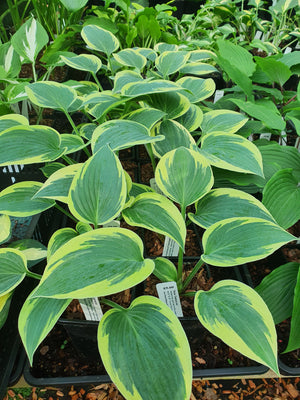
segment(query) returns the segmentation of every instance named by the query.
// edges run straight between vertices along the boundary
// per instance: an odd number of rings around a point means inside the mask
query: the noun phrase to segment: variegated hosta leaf
[[[216,68],[209,64],[198,62],[190,62],[185,65],[185,66],[181,68],[179,72],[184,75],[185,75],[206,76],[219,71]]]
[[[85,162],[82,168],[76,173],[70,186],[68,203],[70,210],[75,217],[83,222],[92,224],[96,227],[113,219],[119,214],[125,204],[127,192],[126,182],[124,172],[121,164],[119,160],[109,147],[104,146]]]
[[[153,62],[154,62],[157,56],[156,52],[153,49],[149,48],[138,47],[137,49],[136,47],[136,51],[141,54],[149,60]]]
[[[44,211],[55,205],[55,201],[50,199],[33,199],[34,196],[41,187],[43,183],[31,181],[24,181],[12,185],[6,188],[0,192],[0,212],[11,216],[20,217],[35,215]]]
[[[119,48],[119,42],[117,38],[110,32],[98,26],[94,25],[87,25],[82,28],[81,35],[83,39],[88,46],[90,48],[97,51],[104,52],[108,56]]]
[[[162,135],[165,139],[162,141],[152,144],[153,152],[157,157],[161,157],[168,152],[181,146],[189,148],[195,148],[196,144],[194,139],[187,129],[179,123],[173,120],[163,120],[154,127],[155,136]]]
[[[171,81],[163,80],[153,80],[149,81],[144,79],[143,81],[133,82],[127,84],[121,89],[121,93],[123,96],[134,97],[143,96],[156,93],[164,93],[172,91],[177,91],[181,88],[177,84]]]
[[[195,298],[194,303],[197,316],[205,328],[221,339],[228,345],[248,357],[260,363],[266,365],[279,375],[277,363],[277,340],[275,326],[270,312],[261,297],[251,288],[243,283],[232,280],[222,280],[214,285],[209,291],[197,291]]]
[[[174,44],[166,43],[162,42],[160,43],[156,43],[154,47],[154,51],[158,53],[162,53],[166,51],[174,51],[178,50],[178,45]]]
[[[274,174],[266,184],[263,190],[263,203],[273,216],[279,225],[285,229],[289,228],[297,222],[300,218],[300,189],[298,179],[293,174],[293,169],[283,169]]]
[[[185,209],[189,205],[194,203],[211,189],[213,182],[213,176],[211,168],[205,158],[195,151],[184,147],[180,147],[169,152],[162,157],[159,162],[156,169],[155,174],[156,183],[166,196],[178,203]]]
[[[184,249],[186,232],[185,222],[176,206],[169,200],[163,196],[157,193],[149,193],[151,192],[138,195],[130,206],[122,211],[122,214],[126,222],[130,225],[143,227],[152,231],[166,235],[170,237],[177,242],[182,249]]]
[[[207,50],[192,50],[194,51],[190,51],[190,56],[189,61],[192,62],[196,62],[202,60],[212,59],[216,59],[216,55],[214,52]]]
[[[157,57],[155,61],[155,65],[157,69],[162,75],[165,78],[170,75],[175,73],[176,72],[185,65],[187,61],[189,58],[189,53],[184,51],[166,51],[162,53],[161,53],[159,57]]]
[[[65,155],[74,153],[81,150],[87,146],[84,142],[82,138],[76,135],[67,133],[68,134],[61,134],[61,148],[65,150],[64,153]]]
[[[13,291],[10,292],[5,295],[1,296],[0,297],[0,330],[4,324],[5,323],[8,316],[8,314],[12,297]]]
[[[78,234],[82,234],[90,231],[94,229],[91,226],[91,225],[84,223],[80,221],[76,224],[76,232],[77,230]]]
[[[68,203],[68,199],[69,191],[71,184],[76,173],[81,169],[83,164],[79,163],[80,164],[75,164],[67,166],[58,170],[51,175],[38,191],[33,198],[46,198],[51,199],[58,200],[65,203]]]
[[[20,251],[15,249],[5,248],[1,248],[0,251],[0,296],[4,296],[6,294],[10,292],[22,282],[26,275],[27,269],[27,263],[25,255]]]
[[[0,49],[0,63],[1,75],[1,79],[9,81],[9,79],[13,79],[18,76],[19,76],[21,69],[21,63],[20,56],[14,49],[10,42],[6,42],[8,43],[2,43]]]
[[[97,119],[99,119],[109,112],[112,108],[113,109],[117,107],[126,101],[119,96],[120,95],[114,94],[110,91],[106,91],[99,93],[93,93],[85,98],[84,104],[86,111]]]
[[[180,123],[182,125],[190,132],[192,132],[199,128],[203,118],[203,113],[200,107],[194,104],[191,104],[189,109],[188,109],[186,113],[177,118],[176,117],[176,121]]]
[[[61,149],[61,142],[59,133],[52,128],[46,126],[36,125],[29,126],[23,125],[12,127],[0,133],[0,166],[4,166],[12,164],[32,164],[53,161],[58,158],[64,153],[64,149]]]
[[[166,114],[167,118],[170,119],[177,118],[186,113],[190,107],[190,102],[186,96],[178,92],[171,91],[164,93],[158,93],[152,94],[145,99],[148,105],[151,107],[158,109],[162,111]]]
[[[92,135],[94,131],[98,125],[94,123],[87,123],[83,125],[82,125],[79,130],[80,136],[88,140],[91,140],[92,136]]]
[[[155,192],[154,189],[153,189],[149,186],[142,184],[134,183],[133,181],[132,186],[132,187],[129,194],[131,196],[136,197],[140,194],[150,192],[152,193]]]
[[[178,319],[170,309],[160,300],[151,296],[142,296],[133,301],[129,309],[116,308],[109,310],[100,321],[98,332],[98,342],[100,354],[105,367],[112,380],[127,400],[156,400],[161,399],[190,400],[192,376],[191,358],[189,344],[184,331]],[[149,369],[146,375],[144,368],[146,364]]]
[[[277,324],[292,316],[293,304],[295,288],[296,288],[297,278],[299,272],[300,264],[295,262],[291,262],[280,266],[275,269],[268,274],[255,289],[265,302],[272,314],[275,324]]]
[[[210,78],[206,79],[199,78],[195,77],[187,76],[178,80],[177,83],[181,85],[184,89],[188,89],[184,93],[191,103],[197,103],[210,97],[214,94],[216,87],[214,80]]]
[[[173,262],[166,258],[162,257],[159,257],[154,260],[155,264],[155,268],[153,272],[154,275],[162,282],[169,282],[177,281],[177,270]]]
[[[11,41],[12,45],[18,54],[26,60],[32,63],[34,62],[38,54],[48,42],[49,38],[45,29],[38,21],[33,18],[30,18],[20,26],[20,27],[17,31],[12,37]]]
[[[47,254],[47,248],[42,244],[36,240],[32,239],[22,239],[13,242],[8,245],[9,248],[17,249],[17,250],[21,251],[23,255],[25,255],[27,262],[28,269],[32,267],[42,260],[46,258]]]
[[[19,114],[8,114],[6,115],[0,116],[0,132],[1,132],[9,128],[20,125],[29,125],[29,123],[28,119],[24,116]]]
[[[118,71],[115,76],[114,79],[114,84],[113,93],[120,93],[123,87],[128,84],[130,83],[139,82],[144,82],[143,78],[140,73],[130,70],[124,70],[122,71]]]
[[[71,228],[62,228],[58,230],[54,232],[54,233],[51,237],[48,244],[47,256],[48,260],[50,259],[57,250],[71,239],[78,236],[78,232]]]
[[[299,268],[294,294],[293,309],[291,321],[291,326],[289,340],[288,345],[284,352],[289,352],[300,348],[300,335],[299,331],[300,317],[300,268]]]
[[[91,143],[93,153],[97,152],[102,146],[108,145],[113,151],[117,151],[123,149],[136,145],[141,144],[151,143],[159,141],[164,140],[164,137],[160,135],[156,136],[157,137],[150,136],[150,132],[148,128],[138,122],[126,120],[112,120],[104,123],[97,127],[94,132]]]
[[[60,0],[60,1],[68,11],[73,12],[75,12],[81,9],[87,4],[88,0]]]
[[[7,242],[10,239],[12,231],[11,221],[9,217],[9,216],[2,214],[4,215],[0,215],[0,244]]]
[[[272,222],[276,222],[273,217],[260,201],[251,195],[240,190],[229,188],[221,188],[212,190],[199,200],[196,204],[196,210],[195,214],[189,213],[189,217],[194,223],[206,229],[216,222],[229,218],[238,217],[255,217],[265,219]]]
[[[284,230],[276,224],[259,218],[249,217],[240,217],[236,218],[231,218],[219,221],[212,225],[205,231],[202,242],[204,250],[204,254],[201,257],[203,261],[211,265],[228,267],[227,266],[241,265],[246,262],[250,262],[264,258],[271,254],[283,245],[291,241],[296,239],[295,237]]]
[[[119,292],[136,285],[146,279],[152,272],[154,268],[153,260],[143,258],[143,244],[140,238],[132,231],[122,228],[102,228],[87,232],[69,240],[64,244],[50,257],[41,281],[33,297],[51,297],[60,299],[73,298],[82,298],[104,296]]]
[[[22,341],[30,362],[32,365],[33,357],[35,351],[39,345],[51,330],[52,329],[63,312],[69,304],[71,300],[69,299],[53,299],[40,297],[36,298],[33,298],[34,290],[29,297],[25,301],[19,315],[18,326],[19,331]]]
[[[135,69],[141,70],[143,69],[147,62],[147,58],[140,54],[135,50],[130,48],[127,49],[124,49],[114,54],[114,57],[117,62],[123,66],[132,67],[137,68]]]
[[[226,134],[214,132],[204,136],[202,139],[200,153],[214,166],[220,168],[238,172],[255,174],[263,177],[263,167],[261,154],[257,147],[251,142],[241,136],[233,134]]]
[[[34,104],[44,108],[49,108],[59,110],[66,112],[71,109],[71,107],[75,102],[77,98],[77,94],[74,89],[64,84],[52,81],[46,81],[42,82],[36,82],[26,86],[26,92],[31,102]]]
[[[146,128],[151,129],[155,124],[165,116],[165,112],[156,109],[150,108],[142,108],[134,111],[128,115],[126,117],[127,120],[134,121],[139,123],[145,126]]]
[[[62,61],[67,65],[72,68],[79,70],[92,72],[92,73],[96,74],[100,69],[102,65],[101,61],[97,56],[89,54],[85,54],[75,55],[71,57],[61,56],[60,56]]]
[[[202,121],[201,127],[203,134],[207,134],[213,132],[231,133],[232,134],[238,131],[242,127],[243,127],[248,120],[249,119],[242,114],[234,111],[228,110],[214,110],[208,112],[204,114],[203,119],[203,123]]]

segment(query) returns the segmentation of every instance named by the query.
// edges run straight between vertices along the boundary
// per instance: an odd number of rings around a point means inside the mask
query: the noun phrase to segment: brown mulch
[[[192,392],[190,400],[195,400],[199,399],[208,400],[300,400],[300,377],[295,378],[283,378],[226,380],[208,381],[209,380],[193,381]],[[15,388],[9,389],[3,400],[125,400],[116,387],[112,384],[101,384],[97,386],[87,387],[77,387],[71,386],[63,388],[49,387],[41,389],[32,387],[29,396],[23,397],[19,390]]]

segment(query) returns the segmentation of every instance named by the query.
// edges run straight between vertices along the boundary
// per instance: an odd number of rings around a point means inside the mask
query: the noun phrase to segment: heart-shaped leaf
[[[7,248],[1,248],[0,251],[0,296],[3,296],[7,294],[20,284],[25,277],[27,272],[27,263],[25,255],[21,251],[13,249]]]
[[[271,368],[275,373],[279,374],[277,363],[277,340],[275,326],[270,312],[261,297],[251,288],[243,283],[232,280],[222,280],[214,285],[210,291],[197,291],[194,303],[197,316],[202,324],[211,332],[216,336],[222,339],[226,344],[250,358]]]
[[[50,257],[41,281],[33,297],[48,297],[60,299],[80,298],[104,296],[122,291],[140,283],[150,275],[154,268],[153,260],[143,258],[143,244],[140,238],[132,231],[122,228],[102,228],[84,233],[67,241]]]
[[[180,204],[184,209],[189,205],[194,203],[211,189],[213,182],[213,177],[211,167],[205,158],[195,151],[184,147],[180,147],[167,153],[160,159],[155,172],[155,178],[158,185],[164,194],[174,201]]]
[[[92,49],[105,53],[108,57],[110,55],[119,48],[119,42],[115,35],[111,33],[111,32],[100,27],[95,25],[87,25],[82,28],[81,35],[86,44]]]
[[[190,400],[192,374],[190,348],[184,331],[177,317],[163,302],[153,296],[142,296],[134,300],[129,309],[116,308],[109,310],[100,321],[98,332],[99,351],[105,367],[112,380],[127,400],[141,400],[146,399],[153,400],[169,398],[173,400]],[[144,365],[148,365],[150,373],[144,374]]]
[[[121,212],[126,200],[127,190],[125,176],[121,163],[109,147],[107,146],[101,148],[91,157],[85,162],[83,166],[76,174],[70,187],[68,204],[73,215],[81,221],[92,224],[96,227],[100,224],[103,224],[115,218]]]

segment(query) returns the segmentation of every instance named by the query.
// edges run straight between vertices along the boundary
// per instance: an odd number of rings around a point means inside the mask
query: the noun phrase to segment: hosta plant
[[[101,302],[112,306],[99,323],[98,336],[99,350],[106,369],[126,399],[163,399],[171,396],[174,400],[190,399],[192,366],[188,340],[177,317],[162,301],[152,296],[138,296],[126,310],[106,297],[135,286],[154,273],[162,280],[176,282],[180,294],[184,295],[190,281],[205,263],[226,268],[265,257],[295,238],[279,226],[271,214],[258,200],[242,191],[224,188],[214,188],[214,168],[263,177],[262,155],[255,145],[237,133],[247,120],[243,115],[229,110],[212,110],[203,115],[198,103],[213,93],[210,79],[182,77],[175,82],[168,79],[147,79],[133,71],[124,70],[115,76],[113,92],[98,91],[97,85],[92,85],[94,92],[86,94],[66,85],[48,82],[37,82],[27,86],[27,95],[33,104],[60,110],[66,114],[74,128],[72,134],[64,134],[44,125],[30,125],[26,119],[12,115],[3,119],[3,129],[0,134],[0,166],[17,163],[37,165],[46,164],[43,169],[48,178],[45,182],[30,181],[13,184],[0,192],[0,212],[6,216],[34,215],[56,206],[71,217],[68,226],[57,230],[49,240],[45,270],[38,278],[40,282],[24,302],[19,318],[19,330],[30,361],[39,345],[55,324],[72,299],[99,297]],[[258,293],[245,284],[232,280],[218,282],[209,292],[199,291],[194,294],[195,311],[202,324],[226,343],[250,358],[266,365],[278,374],[277,360],[276,333],[271,313]],[[156,193],[149,186],[133,183],[123,168],[118,156],[118,151],[143,143],[156,160],[153,164],[157,184],[163,194]],[[109,228],[102,226],[116,219],[124,219],[126,223],[168,236],[179,244],[178,267],[164,258],[145,258],[143,242],[137,234],[126,228]],[[183,279],[183,259],[186,237],[186,225],[190,220],[206,229],[203,238],[203,254],[187,279]],[[28,275],[26,261],[19,252],[8,252],[4,268],[0,267],[1,295],[5,296]],[[93,121],[80,127],[74,125],[71,114],[75,109],[84,113]],[[78,164],[72,157],[73,153],[84,148],[87,153]],[[157,65],[165,78],[170,73],[162,59]],[[201,135],[191,135],[201,124]],[[187,208],[195,204],[195,213]],[[9,268],[11,280],[5,280]],[[145,365],[151,366],[146,372]]]

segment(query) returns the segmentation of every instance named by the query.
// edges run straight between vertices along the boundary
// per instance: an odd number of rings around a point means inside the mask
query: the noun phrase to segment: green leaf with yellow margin
[[[71,228],[62,228],[58,230],[54,232],[54,233],[51,237],[48,244],[47,255],[47,259],[49,260],[57,250],[71,239],[78,236],[79,233],[75,230]]]
[[[25,89],[27,94],[31,102],[34,104],[44,108],[49,108],[67,112],[75,102],[77,98],[77,93],[74,89],[64,84],[52,81],[46,81],[42,82],[36,82],[29,85]]]
[[[97,56],[90,54],[83,54],[77,55],[73,54],[75,55],[71,57],[61,56],[60,57],[63,62],[70,67],[78,70],[91,72],[96,74],[101,68],[102,64],[101,60]]]
[[[99,150],[85,162],[81,169],[76,173],[70,186],[68,204],[71,212],[80,221],[92,224],[96,227],[101,224],[108,222],[118,216],[125,204],[127,192],[127,188],[125,176],[121,163],[117,157],[107,145]]]
[[[232,171],[255,174],[263,177],[263,167],[261,154],[257,147],[251,142],[243,137],[235,134],[224,134],[220,132],[213,132],[202,137],[200,153],[214,166]]]
[[[164,136],[164,140],[157,142],[152,144],[153,151],[155,155],[160,158],[161,157],[168,152],[181,146],[189,148],[194,148],[196,145],[195,140],[187,129],[177,121],[167,119],[162,121],[155,125],[151,133],[153,136],[157,136],[161,135]]]
[[[147,61],[146,57],[145,57],[136,50],[131,48],[127,48],[122,50],[117,53],[114,54],[114,58],[117,62],[123,66],[132,67],[141,70],[145,67]]]
[[[3,296],[10,292],[22,282],[26,275],[27,269],[27,261],[25,255],[20,251],[15,249],[5,248],[1,248],[0,251],[0,295]]]
[[[59,133],[54,129],[48,126],[34,125],[30,126],[22,125],[18,125],[7,129],[0,133],[0,166],[4,166],[12,164],[30,164],[54,161],[64,153],[64,149],[61,148],[61,141]]]
[[[158,257],[154,260],[155,264],[155,268],[153,272],[154,275],[162,282],[170,282],[177,281],[177,270],[175,266],[172,261],[166,258],[162,257]]]
[[[165,51],[159,55],[155,60],[155,65],[157,69],[162,75],[164,78],[176,72],[185,65],[187,61],[189,58],[189,53],[184,51]]]
[[[13,291],[10,292],[2,296],[0,296],[0,330],[2,327],[6,321],[8,314],[12,297]]]
[[[150,94],[159,93],[163,93],[173,91],[177,91],[181,89],[181,87],[175,83],[171,81],[165,80],[142,80],[144,81],[131,82],[123,86],[120,93],[124,96],[132,97],[145,96]]]
[[[4,131],[5,130],[14,126],[23,125],[29,125],[29,121],[28,120],[25,116],[18,114],[6,114],[8,115],[4,115],[0,116],[0,132]]]
[[[57,200],[62,201],[60,202],[68,203],[68,198],[69,190],[75,175],[82,167],[82,162],[77,164],[73,164],[60,169],[53,173],[46,181],[34,196],[35,199],[40,198],[45,198]]]
[[[141,296],[133,301],[129,309],[115,308],[108,311],[101,320],[98,329],[98,341],[99,351],[106,370],[124,397],[128,400],[162,400],[166,399],[179,400],[190,400],[192,376],[192,367],[189,344],[180,322],[173,312],[160,300],[151,296]],[[145,365],[147,365],[147,374],[145,374]]]
[[[0,244],[4,243],[10,239],[12,231],[11,221],[8,215],[2,214],[4,215],[0,215]]]
[[[71,301],[71,299],[53,299],[40,297],[34,298],[33,296],[37,288],[36,288],[25,301],[20,312],[18,322],[18,327],[20,335],[31,365],[32,365],[34,352],[43,340],[52,329],[63,312],[67,307]]]
[[[182,249],[184,249],[186,234],[186,229],[185,222],[176,206],[169,200],[162,195],[155,193],[149,193],[151,192],[138,195],[130,206],[122,211],[122,215],[127,223],[130,225],[143,227],[152,231],[168,236],[177,242]]]
[[[155,172],[155,178],[157,184],[164,194],[172,200],[180,204],[184,209],[189,205],[194,203],[211,189],[214,181],[211,167],[204,157],[196,151],[184,147],[180,147],[167,153],[160,159]]]
[[[65,155],[69,154],[74,153],[81,150],[87,146],[81,137],[73,134],[65,133],[67,134],[62,134],[60,135],[61,139],[61,148],[64,149],[64,153]]]
[[[42,260],[46,258],[47,254],[47,248],[42,244],[38,241],[33,239],[22,239],[9,243],[8,246],[10,248],[16,249],[22,252],[25,256],[27,261],[27,265],[29,269],[33,267],[35,265]]]
[[[194,305],[197,316],[203,326],[231,347],[248,357],[267,366],[279,375],[277,360],[277,339],[275,327],[271,314],[261,297],[250,287],[243,283],[232,280],[222,280],[214,285],[209,291],[198,291],[195,296]]]
[[[123,149],[136,145],[156,142],[165,139],[161,135],[156,137],[150,136],[150,130],[140,123],[134,121],[124,120],[112,120],[104,123],[97,127],[94,131],[91,144],[93,153],[97,152],[102,146],[108,145],[113,151],[117,151]]]
[[[177,118],[186,113],[190,107],[191,103],[185,95],[179,92],[171,91],[164,93],[155,93],[148,96],[145,100],[148,105],[153,108],[160,110],[166,114],[166,118],[171,119]]]
[[[214,132],[230,133],[232,134],[236,132],[245,125],[248,120],[249,119],[242,114],[234,111],[228,110],[213,110],[208,112],[203,115],[203,120],[201,126],[202,131],[204,135]]]
[[[272,222],[276,222],[275,221],[271,214],[261,202],[251,195],[240,190],[229,188],[219,188],[210,191],[196,203],[196,210],[195,214],[189,213],[188,215],[191,220],[198,225],[206,229],[213,224],[224,219],[236,217],[253,217],[262,218]]]
[[[30,181],[24,181],[12,185],[6,188],[0,192],[0,212],[8,215],[18,217],[22,217],[34,215],[38,214],[54,206],[55,201],[51,199],[39,199],[41,198],[34,199],[33,197],[42,186],[42,183],[38,182]]]
[[[186,113],[177,118],[176,117],[176,121],[180,123],[183,126],[190,132],[192,132],[199,128],[203,118],[203,113],[200,107],[194,104],[191,104],[189,109],[188,109]]]
[[[196,77],[186,76],[175,82],[180,85],[185,89],[184,95],[188,98],[191,103],[197,103],[206,99],[210,97],[214,94],[216,87],[214,80],[210,78],[206,79]]]
[[[69,240],[64,244],[50,257],[41,281],[34,297],[48,297],[61,299],[72,298],[82,298],[104,296],[119,292],[129,288],[145,280],[152,272],[154,268],[153,260],[143,258],[143,244],[138,235],[128,229],[120,228],[100,228],[82,234]]]
[[[260,218],[248,217],[237,217],[235,218],[230,218],[217,222],[209,227],[204,233],[202,242],[204,250],[204,254],[201,257],[204,262],[216,266],[227,267],[236,265],[240,265],[244,263],[258,260],[266,257],[285,244],[296,239],[295,237],[287,232],[278,225],[269,221]]]
[[[92,49],[97,51],[104,52],[108,56],[110,55],[119,48],[119,42],[115,35],[108,31],[98,26],[94,25],[87,25],[82,28],[81,35],[86,44]]]

